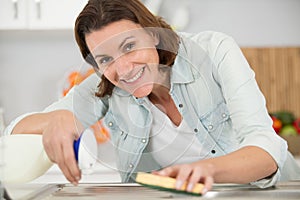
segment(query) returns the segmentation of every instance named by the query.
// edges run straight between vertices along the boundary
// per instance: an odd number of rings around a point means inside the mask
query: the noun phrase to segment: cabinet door
[[[73,29],[75,21],[76,18],[87,2],[87,0],[29,0],[28,8],[28,12],[29,28],[32,29]]]
[[[26,17],[27,9],[27,0],[1,0],[0,11],[0,29],[24,29],[27,25],[27,15]]]

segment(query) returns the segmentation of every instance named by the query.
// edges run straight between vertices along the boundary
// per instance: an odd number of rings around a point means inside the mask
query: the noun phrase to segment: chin
[[[135,90],[132,94],[134,96],[138,98],[146,97],[147,96],[152,92],[153,87],[152,83],[151,85],[144,86],[140,88]]]

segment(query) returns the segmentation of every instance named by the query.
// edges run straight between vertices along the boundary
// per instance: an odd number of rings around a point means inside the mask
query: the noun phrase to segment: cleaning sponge
[[[184,183],[181,189],[179,190],[177,190],[175,189],[176,179],[170,177],[166,177],[142,172],[138,172],[136,178],[136,182],[142,185],[161,190],[165,190],[167,191],[183,193],[195,195],[201,195],[201,191],[203,190],[204,186],[203,184],[198,183],[196,184],[191,192],[186,191],[187,183]]]

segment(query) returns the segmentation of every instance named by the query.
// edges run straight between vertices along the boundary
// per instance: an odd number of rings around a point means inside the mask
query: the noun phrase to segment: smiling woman
[[[174,61],[176,53],[178,49],[178,42],[179,42],[177,34],[171,29],[170,25],[165,22],[161,17],[154,17],[149,10],[138,1],[135,1],[125,4],[121,1],[103,1],[97,5],[93,3],[88,4],[78,17],[75,26],[75,34],[76,40],[80,48],[82,54],[86,61],[92,65],[93,67],[97,69],[99,64],[95,60],[91,52],[94,48],[89,48],[86,39],[86,35],[88,35],[94,30],[100,30],[103,26],[109,32],[103,31],[102,34],[107,34],[107,39],[110,38],[110,42],[106,42],[109,47],[111,41],[119,37],[126,36],[131,37],[125,33],[130,34],[137,32],[139,36],[143,31],[145,34],[145,30],[138,30],[127,32],[130,30],[137,29],[143,27],[143,28],[150,27],[151,31],[147,32],[154,37],[160,37],[158,45],[155,40],[153,45],[157,46],[157,52],[159,56],[159,60],[160,64],[171,65]],[[105,76],[101,76],[102,80],[100,84],[97,96],[102,97],[108,94],[110,95],[114,86]],[[124,26],[116,27],[115,30],[108,29],[106,26],[114,22],[121,23],[130,23],[129,27]],[[91,43],[98,46],[102,43]],[[105,58],[104,62],[105,62],[112,58]],[[147,46],[141,48],[147,48],[149,44],[142,44]],[[140,37],[140,39],[145,40],[148,36],[145,38]],[[89,21],[84,19],[89,18]],[[119,21],[126,21],[124,22],[117,22]]]
[[[211,188],[213,183],[249,183],[262,188],[271,186],[282,180],[300,179],[300,170],[291,154],[287,150],[286,142],[277,135],[272,127],[272,122],[265,105],[265,99],[256,82],[254,73],[244,57],[240,49],[232,38],[222,33],[209,31],[193,34],[174,32],[167,23],[147,10],[139,0],[90,0],[76,20],[75,33],[76,39],[84,59],[93,66],[97,73],[84,80],[80,85],[74,87],[68,95],[51,105],[40,113],[24,115],[15,120],[7,129],[7,133],[32,133],[43,134],[44,147],[51,161],[56,163],[70,182],[77,185],[81,175],[74,157],[72,144],[86,128],[101,119],[109,130],[117,158],[117,167],[123,182],[134,181],[136,173],[141,171],[176,178],[174,188],[179,189],[187,182],[186,191],[192,191],[197,183],[203,183],[202,195]]]

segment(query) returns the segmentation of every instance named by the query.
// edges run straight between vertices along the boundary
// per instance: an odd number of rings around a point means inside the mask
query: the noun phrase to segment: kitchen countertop
[[[18,199],[27,200],[63,200],[74,199],[95,200],[93,199],[102,200],[110,199],[115,200],[125,200],[132,199],[145,200],[168,199],[180,199],[184,200],[195,199],[214,199],[223,200],[227,199],[246,200],[272,200],[276,199],[293,200],[300,200],[300,181],[288,182],[280,183],[273,187],[265,189],[260,189],[256,187],[248,185],[226,184],[214,184],[213,189],[202,196],[190,195],[166,191],[162,191],[145,187],[135,184],[119,184],[115,183],[111,184],[91,184],[83,183],[76,186],[69,184],[50,184],[42,186],[43,187],[34,188],[35,184],[31,184],[21,187],[23,190],[27,188],[32,191]]]
[[[10,196],[14,199],[26,199],[25,196],[40,194],[44,193],[49,195],[54,192],[59,196],[58,190],[63,194],[69,194],[72,198],[81,199],[95,199],[96,197],[89,194],[85,191],[98,191],[97,199],[103,199],[108,194],[115,197],[111,199],[127,199],[131,196],[126,195],[118,197],[112,194],[117,191],[132,191],[131,195],[138,195],[142,190],[147,194],[152,191],[153,194],[157,194],[157,197],[153,198],[152,194],[150,199],[169,198],[190,199],[197,198],[184,195],[174,196],[173,193],[160,192],[150,189],[146,189],[135,184],[120,184],[121,179],[117,171],[115,170],[114,163],[107,165],[97,163],[93,169],[93,170],[83,172],[82,178],[78,187],[74,186],[68,183],[56,165],[51,168],[42,176],[29,183],[17,185],[5,185]],[[300,199],[300,181],[293,181],[295,182],[280,183],[277,187],[265,190],[263,190],[250,186],[246,185],[215,184],[214,189],[201,198],[206,199],[214,198],[221,199],[238,199],[243,200],[256,198],[254,199]],[[61,196],[61,198],[46,198],[49,199],[66,199],[66,196]],[[300,157],[296,157],[298,163],[300,166]],[[29,198],[32,199],[44,199],[39,196],[36,198]],[[81,196],[85,194],[85,197]]]
[[[121,182],[121,179],[115,167],[115,164],[113,163],[110,165],[103,165],[99,163],[95,163],[97,164],[91,170],[82,172],[82,177],[80,181],[80,183],[104,183]],[[38,178],[31,182],[32,183],[44,184],[45,182],[46,184],[53,183],[69,183],[63,175],[57,165],[55,165],[49,169],[44,175]]]
[[[51,184],[54,185],[60,184],[63,185],[69,183],[60,170],[57,165],[53,165],[44,175],[28,183],[24,184],[20,184],[6,185],[6,188],[10,196],[14,199],[23,199],[22,197],[26,196],[36,190],[38,190]],[[84,171],[82,174],[82,178],[79,182],[83,184],[86,183],[92,184],[101,183],[120,183],[121,179],[118,172],[115,169],[114,163],[104,165],[99,163],[95,163],[97,164],[92,169],[88,171]]]

